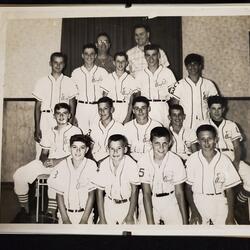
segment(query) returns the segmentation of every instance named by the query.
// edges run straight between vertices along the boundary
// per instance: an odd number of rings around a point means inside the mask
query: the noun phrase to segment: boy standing
[[[103,83],[107,96],[114,100],[114,107],[116,112],[114,114],[114,119],[119,122],[124,124],[129,121],[132,114],[132,107],[130,98],[132,94],[138,91],[135,80],[132,76],[125,71],[126,67],[128,63],[128,57],[126,53],[122,52],[117,52],[114,57],[114,61],[115,71],[107,76]]]
[[[214,126],[217,130],[218,136],[218,140],[217,147],[221,152],[225,154],[230,158],[239,174],[243,182],[243,186],[237,196],[236,203],[236,207],[235,212],[237,220],[239,224],[250,224],[249,213],[249,207],[248,207],[250,195],[250,167],[248,164],[241,160],[241,142],[243,138],[238,127],[236,123],[224,118],[224,114],[226,109],[226,102],[225,98],[218,96],[212,96],[208,98],[208,104],[210,116],[208,123]]]
[[[95,62],[97,55],[97,49],[94,44],[88,44],[83,46],[82,53],[83,65],[80,67],[75,69],[72,73],[72,78],[77,87],[78,91],[78,104],[76,112],[76,117],[78,121],[78,125],[84,132],[88,132],[92,125],[96,121],[97,113],[97,109],[96,105],[97,101],[103,94],[103,92],[100,87],[102,84],[103,79],[107,77],[107,72],[104,68],[96,66]]]
[[[203,61],[203,57],[197,54],[190,54],[186,56],[184,61],[186,68],[188,72],[188,77],[182,79],[174,84],[170,90],[173,98],[172,101],[176,104],[180,104],[183,108],[185,110],[186,118],[184,122],[184,126],[192,129],[196,129],[200,122],[200,121],[208,119],[208,112],[207,97],[214,95],[218,95],[217,90],[213,82],[203,77],[202,78]]]
[[[155,127],[151,132],[150,139],[152,143],[152,150],[143,156],[138,162],[139,174],[142,185],[144,207],[148,224],[162,224],[162,223],[170,225],[183,224],[188,224],[185,199],[184,196],[184,187],[183,185],[186,179],[186,172],[183,164],[179,156],[169,151],[172,142],[170,133],[165,127]],[[142,208],[139,207],[139,219],[143,213]],[[146,222],[139,220],[141,225]]]
[[[43,138],[47,135],[48,131],[50,131],[52,127],[56,126],[56,122],[54,118],[53,113],[54,106],[58,103],[64,102],[70,105],[71,111],[71,117],[70,122],[73,123],[74,119],[76,107],[76,100],[77,90],[74,84],[71,79],[63,74],[64,69],[66,64],[66,55],[60,52],[56,52],[51,55],[49,64],[51,68],[51,74],[48,76],[42,78],[38,81],[32,94],[36,99],[34,115],[35,124],[35,128],[34,137],[36,142],[40,143]],[[40,154],[40,149],[39,151],[37,147],[37,159]]]
[[[135,117],[136,118],[129,122],[124,125],[124,132],[128,140],[131,152],[131,156],[137,161],[138,161],[140,157],[151,149],[150,134],[151,131],[154,127],[161,126],[160,122],[154,120],[149,117],[150,108],[149,101],[146,97],[142,96],[139,96],[134,98],[133,103],[132,101],[133,113]]]
[[[173,73],[170,69],[165,67],[159,63],[160,57],[159,46],[152,44],[144,46],[144,50],[145,58],[147,62],[147,67],[140,71],[136,74],[135,78],[140,89],[141,95],[146,97],[150,100],[151,104],[151,118],[152,118],[162,123],[166,128],[169,124],[168,115],[168,105],[167,101],[170,99],[169,88],[172,84],[173,85],[176,81],[175,77]]]
[[[183,122],[185,119],[185,115],[182,106],[181,106],[177,104],[173,104],[175,105],[170,105],[169,110],[169,114],[170,126],[169,128],[173,135],[173,144],[171,147],[171,151],[175,153],[181,157],[183,161],[186,161],[189,156],[193,153],[198,150],[197,140],[195,132],[192,130],[183,126]]]
[[[138,195],[138,191],[139,179],[137,167],[135,161],[130,157],[126,155],[127,151],[127,139],[122,135],[117,134],[110,136],[108,143],[109,157],[101,162],[95,182],[98,188],[97,193],[97,202],[99,217],[99,224],[134,224],[135,222],[134,218]],[[104,195],[104,190],[105,192],[105,198]]]
[[[48,180],[48,186],[56,192],[56,198],[60,214],[59,216],[59,223],[68,224],[92,224],[93,220],[93,213],[91,216],[95,195],[95,188],[91,182],[96,173],[97,167],[95,162],[85,157],[86,153],[90,150],[91,140],[89,136],[80,134],[71,136],[70,141],[70,147],[71,155],[59,163],[56,169],[53,170]]]
[[[59,103],[55,105],[54,112],[54,116],[58,126],[53,127],[47,132],[49,136],[43,137],[41,142],[42,150],[40,157],[40,160],[34,160],[27,164],[17,169],[13,176],[14,180],[14,190],[18,197],[18,199],[22,209],[21,212],[25,214],[29,214],[28,192],[29,188],[29,184],[33,183],[37,177],[42,174],[50,174],[53,168],[61,161],[67,157],[70,153],[70,147],[69,143],[71,135],[82,133],[82,132],[79,128],[74,126],[69,123],[69,119],[71,118],[70,107],[67,103]],[[48,211],[54,215],[56,208],[55,194],[48,192],[49,198]]]
[[[221,153],[216,148],[216,144],[218,140],[216,129],[211,125],[201,125],[196,132],[201,149],[190,156],[186,163],[187,169],[186,194],[190,207],[191,211],[190,224],[212,224],[216,225],[221,224],[235,224],[234,217],[234,196],[232,188],[233,187],[241,183],[240,178],[232,163],[228,157]]]
[[[123,134],[124,127],[121,123],[117,122],[113,119],[112,115],[114,111],[113,102],[113,100],[108,97],[103,97],[98,100],[97,105],[98,103],[98,111],[100,118],[100,119],[97,124],[93,125],[90,134],[94,142],[93,151],[92,149],[93,156],[96,161],[99,161],[104,158],[108,156],[107,143],[108,145],[108,139],[111,135],[121,133],[119,134]]]

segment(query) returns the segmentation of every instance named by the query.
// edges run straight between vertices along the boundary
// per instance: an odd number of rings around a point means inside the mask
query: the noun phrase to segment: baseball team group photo
[[[155,225],[167,226],[196,225],[250,225],[250,219],[250,117],[249,111],[250,105],[249,77],[250,73],[250,16],[161,16],[150,18],[146,16],[124,17],[28,18],[11,18],[3,25],[1,51],[4,51],[2,126],[0,223],[47,224],[62,224]]]

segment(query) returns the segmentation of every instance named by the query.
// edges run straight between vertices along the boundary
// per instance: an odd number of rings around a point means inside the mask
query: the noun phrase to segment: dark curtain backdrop
[[[94,43],[97,35],[101,32],[105,32],[111,37],[111,45],[110,54],[113,55],[118,51],[126,51],[134,46],[135,46],[133,30],[134,25],[141,23],[145,23],[149,25],[151,32],[151,42],[159,45],[166,53],[170,62],[170,67],[178,80],[182,77],[182,40],[181,17],[158,17],[150,19],[146,17],[109,17],[107,18],[63,18],[62,24],[61,51],[67,54],[68,58],[68,63],[64,73],[70,77],[72,70],[82,65],[81,53],[82,51],[82,46],[87,43]]]

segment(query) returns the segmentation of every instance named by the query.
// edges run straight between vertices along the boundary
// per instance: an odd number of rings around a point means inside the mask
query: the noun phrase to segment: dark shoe
[[[15,217],[11,223],[29,223],[31,222],[30,215],[26,212],[25,208],[22,207]]]
[[[58,219],[55,215],[54,217],[51,213],[46,213],[43,217],[42,223],[51,224],[58,224]]]

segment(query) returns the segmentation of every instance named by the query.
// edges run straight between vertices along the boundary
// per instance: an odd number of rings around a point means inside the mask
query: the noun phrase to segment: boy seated
[[[229,158],[216,149],[216,144],[218,141],[217,133],[215,127],[206,124],[198,127],[196,132],[199,144],[201,149],[197,152],[193,153],[187,160],[186,164],[187,168],[186,195],[191,209],[190,224],[212,224],[216,225],[221,224],[235,224],[233,207],[234,203],[234,194],[232,188],[233,187],[241,183],[240,178],[232,163]]]
[[[177,104],[173,104],[175,105],[170,105],[169,110],[169,114],[170,126],[169,128],[173,135],[173,144],[171,147],[171,151],[175,153],[181,157],[183,161],[186,161],[189,156],[192,152],[193,153],[198,150],[197,140],[196,136],[195,131],[189,128],[184,127],[183,124],[183,120],[184,122],[186,116],[182,107],[183,106],[181,106]]]
[[[67,103],[57,103],[54,108],[54,116],[58,126],[53,127],[48,133],[49,136],[43,137],[41,142],[42,150],[40,157],[40,160],[34,160],[27,164],[17,169],[13,176],[14,182],[14,190],[18,197],[18,200],[22,208],[20,212],[24,217],[29,214],[29,203],[28,198],[29,184],[33,183],[38,176],[44,174],[50,174],[53,169],[59,162],[63,160],[70,155],[70,137],[75,134],[83,133],[80,128],[76,127],[69,123],[69,119],[71,118],[70,107]],[[55,193],[48,191],[49,200],[48,205],[48,210],[54,217],[56,209]]]
[[[85,157],[91,145],[92,141],[88,135],[77,134],[72,136],[70,139],[70,149],[71,155],[59,163],[56,169],[53,170],[48,180],[48,186],[56,192],[56,197],[59,210],[59,223],[68,224],[92,224],[93,220],[93,215],[92,211],[95,195],[95,187],[91,182],[95,175],[97,170],[96,163],[92,160]]]
[[[126,154],[128,149],[128,145],[126,137],[120,134],[116,134],[109,137],[108,142],[109,157],[104,160],[100,163],[99,171],[94,182],[97,186],[97,202],[99,217],[99,224],[135,224],[135,212],[138,196],[138,190],[137,186],[140,184],[137,166],[134,160]]]
[[[146,214],[146,221],[143,221],[144,216],[141,216],[144,212],[142,207],[139,206],[139,223],[142,224],[148,223],[149,224],[164,224],[173,225],[188,224],[186,204],[184,196],[184,187],[183,185],[186,179],[186,172],[184,166],[180,157],[170,151],[169,152],[172,142],[170,131],[164,127],[156,127],[151,131],[150,140],[152,143],[152,150],[143,156],[138,162],[139,173],[143,194],[143,201]]]
[[[115,110],[113,106],[113,100],[108,97],[103,97],[98,100],[97,105],[98,103],[98,113],[100,117],[100,119],[97,124],[94,124],[91,129],[90,134],[90,135],[94,142],[93,151],[92,151],[94,159],[97,161],[99,161],[108,156],[107,143],[108,145],[108,139],[111,135],[116,134],[123,134],[124,132],[123,133],[124,128],[122,124],[118,122],[113,119],[113,114]]]
[[[225,98],[218,96],[212,96],[208,98],[208,103],[210,118],[208,121],[208,123],[214,126],[217,130],[218,136],[218,140],[217,147],[221,152],[225,154],[230,158],[239,174],[243,182],[243,186],[241,190],[237,196],[235,210],[236,219],[239,224],[250,224],[249,215],[248,200],[250,196],[250,166],[241,159],[241,154],[242,150],[241,146],[241,142],[243,139],[242,135],[236,123],[230,120],[224,118],[226,107],[226,102]]]

